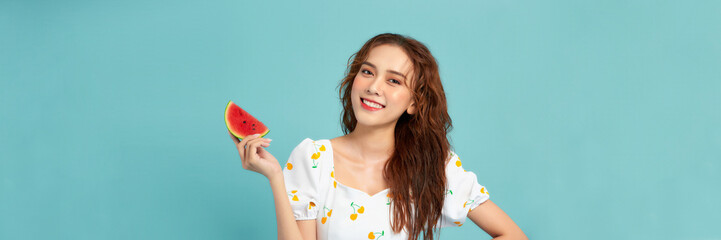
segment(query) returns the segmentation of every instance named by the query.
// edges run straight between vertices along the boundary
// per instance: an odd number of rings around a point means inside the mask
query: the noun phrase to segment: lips
[[[379,103],[371,100],[369,99],[361,98],[361,101],[365,100],[370,102],[375,103],[382,106],[383,107],[385,107],[385,105]]]

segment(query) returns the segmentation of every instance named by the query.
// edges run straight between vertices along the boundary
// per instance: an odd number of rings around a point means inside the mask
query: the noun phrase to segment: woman
[[[468,217],[488,234],[498,239],[527,239],[519,227],[497,206],[489,200],[489,195],[483,186],[477,183],[475,174],[463,170],[460,159],[452,150],[446,135],[452,125],[447,110],[445,97],[435,59],[423,44],[409,37],[385,32],[372,38],[350,57],[346,76],[339,85],[343,108],[342,125],[345,135],[330,140],[324,139],[314,140],[307,138],[296,146],[284,168],[264,147],[268,147],[271,140],[253,135],[240,141],[231,135],[240,153],[243,168],[263,174],[269,179],[275,202],[279,239],[416,239],[423,234],[424,239],[433,239],[440,227],[461,226]]]

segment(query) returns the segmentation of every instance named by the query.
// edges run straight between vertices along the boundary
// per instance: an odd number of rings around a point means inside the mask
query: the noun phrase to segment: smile
[[[369,101],[362,98],[361,97],[361,101],[363,108],[364,108],[368,110],[379,110],[385,107],[385,106],[372,102]]]

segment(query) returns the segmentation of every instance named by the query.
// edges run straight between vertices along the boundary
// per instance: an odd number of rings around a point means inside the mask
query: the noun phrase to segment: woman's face
[[[354,80],[351,93],[353,110],[359,123],[365,125],[394,124],[406,110],[410,114],[415,114],[415,106],[411,98],[410,81],[413,77],[412,63],[410,59],[400,47],[387,44],[382,44],[371,49],[366,60],[362,65]],[[363,103],[362,99],[374,101],[383,106],[368,106]]]

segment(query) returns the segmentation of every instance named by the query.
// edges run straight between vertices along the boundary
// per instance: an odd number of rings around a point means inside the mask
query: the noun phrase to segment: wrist
[[[279,181],[282,182],[284,177],[282,171],[275,171],[267,176],[268,179],[270,183],[279,182]]]

